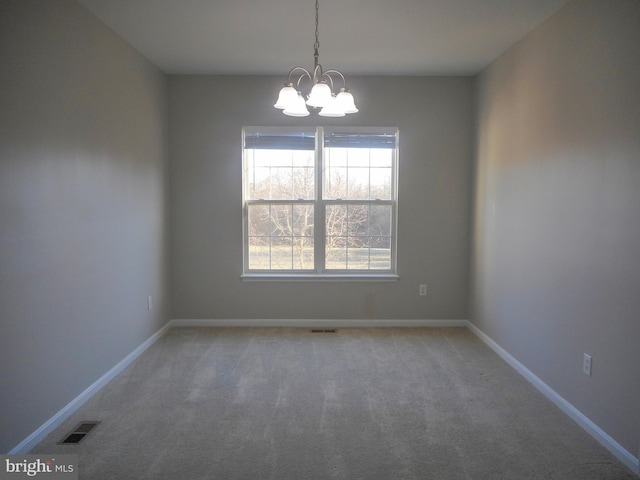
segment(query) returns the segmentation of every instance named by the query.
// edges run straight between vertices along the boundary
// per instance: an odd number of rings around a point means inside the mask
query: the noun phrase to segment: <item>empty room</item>
[[[640,0],[303,0],[0,0],[0,478],[135,479],[549,479],[568,480],[635,479],[640,471]]]

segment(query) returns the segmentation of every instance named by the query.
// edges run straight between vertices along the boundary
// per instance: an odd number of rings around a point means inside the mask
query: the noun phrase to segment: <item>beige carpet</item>
[[[37,447],[32,453],[79,453],[81,479],[159,479],[184,480],[209,479],[443,479],[574,480],[638,479],[466,329],[339,329],[337,333],[311,333],[308,329],[174,328]],[[77,446],[56,445],[79,421],[97,420],[103,422]]]

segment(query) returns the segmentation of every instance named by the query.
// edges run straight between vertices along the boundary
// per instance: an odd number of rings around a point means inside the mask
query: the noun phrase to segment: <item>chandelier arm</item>
[[[314,67],[313,74],[312,83],[314,84],[318,83],[318,82],[324,75],[321,64],[317,63]]]
[[[296,84],[296,88],[299,92],[300,89],[299,88],[301,80],[306,76],[310,78],[310,76],[308,73],[308,72],[299,76],[297,81]]]
[[[292,76],[295,71],[300,71],[302,72],[298,78],[296,83],[296,87],[299,87],[300,82],[303,77],[306,76],[312,81],[313,81],[312,77],[308,70],[302,67],[298,66],[292,68],[289,73],[288,76],[288,83],[293,86],[293,81],[292,83],[291,79]]]
[[[329,71],[322,73],[322,74],[320,78],[326,77],[328,80],[328,84],[329,82],[331,90],[333,93],[334,87],[334,83],[332,78],[329,74],[330,70]]]
[[[346,88],[346,80],[344,76],[340,71],[332,69],[333,70],[328,70],[323,73],[323,76],[327,76],[330,80],[331,78],[330,74],[336,74],[340,76],[342,80],[343,84],[343,88],[347,89]],[[331,81],[332,86],[333,88],[333,81]]]

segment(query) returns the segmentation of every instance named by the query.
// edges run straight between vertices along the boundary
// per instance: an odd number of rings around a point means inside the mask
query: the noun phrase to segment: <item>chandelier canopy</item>
[[[318,27],[319,9],[318,0],[315,1],[315,33],[314,56],[314,67],[312,72],[300,66],[296,66],[289,71],[288,79],[280,91],[277,101],[274,107],[282,110],[285,115],[301,117],[310,115],[307,106],[321,109],[319,115],[329,117],[341,117],[358,111],[355,105],[353,96],[347,88],[344,75],[338,70],[323,70],[319,60],[319,42]],[[299,85],[304,78],[308,78],[311,83],[311,90],[305,100]],[[335,94],[334,78],[342,81],[339,91]]]

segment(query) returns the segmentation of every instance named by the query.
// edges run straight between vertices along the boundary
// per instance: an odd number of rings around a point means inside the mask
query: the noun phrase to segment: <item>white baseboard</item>
[[[441,320],[412,319],[400,320],[377,319],[265,319],[175,319],[168,323],[172,327],[292,327],[311,328],[315,327],[322,328],[369,328],[396,327],[400,328],[415,327],[467,327],[469,322],[465,319]]]
[[[7,454],[26,454],[92,397],[134,361],[159,339],[163,336],[170,327],[168,323],[145,341],[132,352],[86,389],[79,395],[51,418],[11,450]]]
[[[640,463],[638,458],[634,456],[597,425],[517,360],[487,335],[470,322],[467,322],[467,327],[481,340],[494,351],[513,368],[524,377],[544,395],[587,432],[597,441],[608,450],[619,460],[637,475],[640,475]]]

